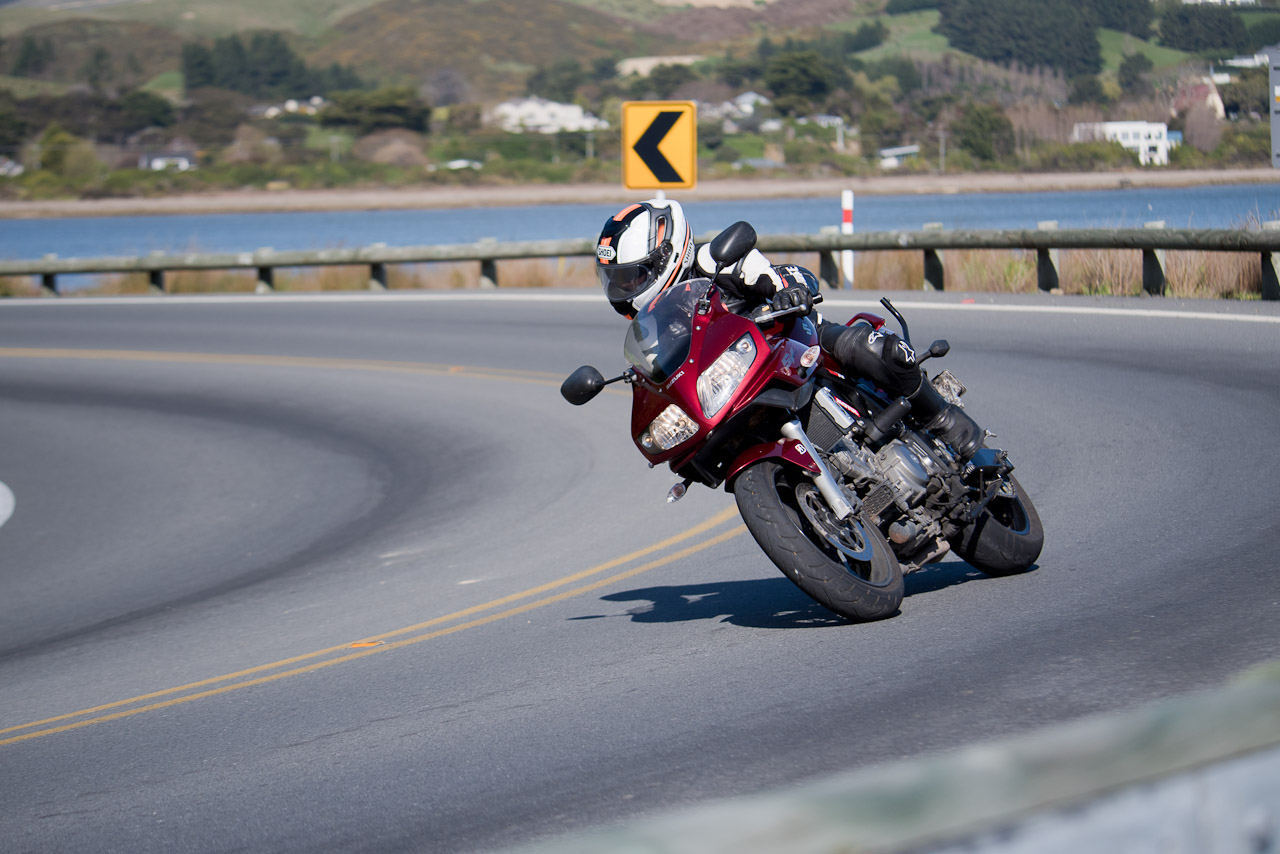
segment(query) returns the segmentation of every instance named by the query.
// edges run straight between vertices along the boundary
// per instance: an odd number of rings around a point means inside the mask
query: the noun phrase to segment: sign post
[[[622,152],[623,184],[628,189],[652,190],[693,189],[696,185],[697,147],[696,118],[696,103],[689,101],[639,101],[622,104]]]

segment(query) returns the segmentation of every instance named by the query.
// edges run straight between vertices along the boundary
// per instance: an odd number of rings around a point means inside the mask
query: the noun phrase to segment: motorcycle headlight
[[[756,356],[757,351],[751,335],[747,334],[742,336],[708,367],[698,378],[697,389],[700,404],[706,417],[712,418],[725,406],[745,377]]]
[[[647,452],[654,453],[671,449],[693,437],[698,432],[698,425],[677,405],[671,404],[658,416],[640,436],[640,443]]]

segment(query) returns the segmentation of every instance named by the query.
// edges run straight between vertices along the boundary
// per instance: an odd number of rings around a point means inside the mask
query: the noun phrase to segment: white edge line
[[[440,302],[464,301],[601,303],[601,297],[593,291],[580,294],[548,293],[533,293],[525,291],[484,291],[480,292],[413,293],[369,293],[198,295],[119,297],[92,297],[61,299],[24,298],[0,300],[0,311],[12,307],[97,306],[270,305],[321,303]],[[1280,315],[1262,315],[1196,311],[1093,307],[1015,305],[914,301],[903,300],[903,306],[913,309],[948,311],[1073,315],[1220,321],[1246,323],[1280,324]],[[823,306],[833,307],[883,310],[878,301],[835,298],[824,300]]]
[[[5,484],[0,481],[0,526],[4,525],[12,515],[16,505],[16,501],[13,491]]]

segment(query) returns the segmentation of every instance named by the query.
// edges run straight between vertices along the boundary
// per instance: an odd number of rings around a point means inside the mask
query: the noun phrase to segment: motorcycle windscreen
[[[712,285],[709,279],[699,278],[676,284],[658,294],[634,319],[627,330],[623,349],[625,358],[641,374],[655,383],[663,383],[680,367],[690,352],[692,320],[698,301]]]

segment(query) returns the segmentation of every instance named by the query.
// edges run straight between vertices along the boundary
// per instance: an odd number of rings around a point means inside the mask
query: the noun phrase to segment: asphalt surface
[[[953,346],[944,363],[969,386],[968,409],[1009,450],[1046,526],[1046,546],[1036,569],[1020,577],[991,580],[953,558],[909,577],[900,614],[872,625],[846,625],[807,599],[774,569],[737,522],[731,495],[697,488],[675,506],[663,503],[673,475],[648,468],[628,438],[628,397],[612,392],[579,409],[559,399],[558,380],[583,362],[620,370],[621,320],[592,293],[503,292],[410,299],[182,299],[0,303],[0,484],[0,589],[0,838],[4,851],[481,851],[718,797],[755,792],[870,763],[929,753],[1213,686],[1280,651],[1274,425],[1280,422],[1280,313],[1272,304],[896,295],[918,345],[945,336]],[[874,298],[858,305],[832,299],[826,313],[842,320]]]

